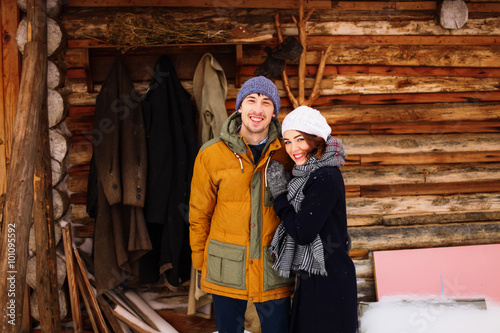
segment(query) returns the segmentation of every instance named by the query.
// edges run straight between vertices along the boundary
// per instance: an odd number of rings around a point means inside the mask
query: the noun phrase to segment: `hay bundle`
[[[185,25],[179,23],[169,16],[157,16],[150,18],[139,17],[131,13],[127,13],[116,15],[113,23],[109,26],[106,38],[107,43],[119,47],[124,52],[130,49],[142,46],[169,44],[179,44],[209,42],[221,42],[230,36],[230,32],[222,30],[216,31],[210,31],[194,26]]]

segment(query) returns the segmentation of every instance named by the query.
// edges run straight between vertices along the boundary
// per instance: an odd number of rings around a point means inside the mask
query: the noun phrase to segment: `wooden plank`
[[[72,248],[73,248],[71,236],[70,226],[66,226],[66,227],[62,229],[62,233],[67,273],[68,288],[69,292],[71,307],[73,324],[75,333],[82,333],[83,329],[81,313],[80,308],[80,301],[78,292],[77,281],[75,275],[76,273],[74,264],[73,252]]]
[[[87,275],[87,272],[84,266],[83,262],[77,249],[75,248],[73,252],[75,260],[79,269],[78,277],[83,281],[83,288],[86,295],[89,299],[90,306],[94,312],[96,316],[96,322],[99,328],[98,332],[108,333],[107,324],[105,323],[103,315],[99,307],[97,300],[96,295],[92,286],[91,285]]]
[[[413,184],[432,184],[447,183],[496,181],[500,179],[500,163],[481,163],[473,162],[466,164],[454,164],[444,165],[430,164],[420,165],[416,164],[402,165],[374,166],[359,165],[343,166],[341,170],[346,185],[353,186],[390,185]]]
[[[37,153],[35,163],[34,190],[33,219],[33,226],[35,234],[36,252],[36,292],[38,304],[40,326],[43,331],[52,332],[61,332],[61,323],[57,272],[56,249],[53,202],[52,189],[52,176],[50,150],[49,135],[49,126],[48,111],[46,105],[37,112],[40,112],[40,127],[38,131],[38,136]],[[43,77],[47,77],[47,66],[38,66],[38,73]]]
[[[500,45],[500,38],[497,36],[451,36],[447,35],[435,36],[424,36],[420,35],[416,36],[403,36],[395,35],[389,36],[385,35],[370,36],[336,35],[334,36],[308,36],[307,41],[307,45],[315,45],[330,44],[339,45],[343,44],[348,45],[368,45],[372,44],[377,45],[469,45]]]
[[[471,211],[469,212],[452,213],[454,212],[446,213],[419,214],[409,215],[404,214],[394,215],[387,215],[382,217],[382,224],[386,226],[418,225],[430,224],[453,223],[464,223],[492,221],[500,221],[500,211]]]
[[[500,221],[496,222],[482,223],[456,223],[437,225],[413,226],[388,227],[382,226],[364,227],[350,228],[349,231],[352,238],[353,245],[353,249],[385,250],[402,249],[421,248],[443,246],[472,245],[500,243]]]
[[[434,103],[451,102],[449,103],[458,102],[491,102],[500,101],[500,92],[492,91],[490,92],[479,92],[463,93],[459,92],[453,93],[439,93],[417,94],[387,94],[363,95],[360,98],[360,104],[387,104],[410,103]]]
[[[363,165],[413,165],[436,164],[467,163],[485,163],[500,162],[500,154],[497,149],[494,151],[473,153],[475,152],[448,153],[406,154],[382,155],[360,156],[360,163]]]
[[[381,75],[338,75],[334,76],[323,76],[320,86],[321,96],[353,94],[373,95],[378,94],[398,94],[397,98],[403,93],[416,93],[420,94],[431,93],[465,93],[470,96],[470,92],[496,92],[499,90],[498,85],[498,78],[491,77],[485,78],[463,77],[422,76],[418,77],[395,76]],[[292,90],[297,90],[299,83],[298,77],[291,77],[289,81]],[[311,91],[314,83],[312,78],[308,77],[304,82],[304,88]],[[279,90],[285,90],[284,85],[278,80],[276,84]],[[230,91],[228,97],[232,97],[232,92]],[[410,97],[405,96],[400,98],[408,99]]]
[[[500,77],[500,68],[450,67],[409,66],[383,66],[373,65],[369,66],[357,65],[329,65],[324,68],[324,76],[343,75],[380,75],[403,76],[434,76],[457,77]],[[254,72],[258,67],[257,65],[242,66],[241,75],[246,76],[252,76]],[[298,66],[292,65],[287,65],[286,70],[289,76],[294,76],[298,75]],[[316,75],[318,66],[308,65],[306,68],[307,77]]]
[[[500,108],[500,103],[488,103],[444,103],[422,104],[368,105],[319,106],[316,107],[332,126],[337,124],[374,123],[408,123],[431,122],[452,122],[457,123],[465,121],[474,121],[478,122],[493,121],[500,121],[500,115],[498,111]],[[281,108],[278,118],[281,122],[291,110],[290,108]]]
[[[362,155],[385,154],[407,154],[430,153],[446,153],[450,155],[459,153],[480,152],[498,152],[498,144],[500,141],[500,133],[465,133],[463,134],[438,134],[434,135],[430,134],[414,135],[378,135],[374,136],[366,135],[341,135],[337,136],[342,142],[345,150],[348,154]]]
[[[455,133],[495,133],[500,132],[500,122],[475,122],[466,121],[462,122],[418,123],[385,123],[371,124],[371,128],[369,132],[374,135],[387,134],[416,134],[425,133],[432,134]]]
[[[38,74],[38,68],[47,64],[46,55],[46,45],[33,40],[25,45],[25,56],[23,66],[23,74],[21,80],[20,94],[13,141],[13,153],[8,174],[3,225],[7,227],[2,228],[0,258],[0,290],[8,290],[7,283],[8,274],[14,277],[16,293],[9,298],[7,293],[0,293],[0,308],[5,309],[5,314],[0,317],[0,325],[2,332],[15,332],[21,316],[14,315],[14,318],[8,318],[7,313],[8,305],[14,303],[21,307],[24,298],[29,231],[32,220],[34,167],[34,158],[36,154],[36,143],[39,127],[39,115],[44,101],[46,78]],[[13,239],[16,245],[15,258],[11,257],[8,252],[8,245],[12,242],[7,239]]]
[[[453,183],[449,182],[445,183],[419,184],[401,184],[379,185],[371,185],[361,186],[361,197],[402,196],[427,195],[449,195],[456,194],[477,193],[500,192],[500,181],[485,181],[481,182],[467,182]]]
[[[20,67],[21,63],[18,48],[15,39],[16,32],[19,22],[19,9],[15,0],[5,0],[0,3],[0,26],[2,30],[0,41],[0,127],[0,195],[6,192],[7,166],[10,162],[12,151],[11,151],[16,110],[18,99],[20,80]]]
[[[388,197],[366,198],[346,198],[348,216],[381,216],[391,214],[402,214],[411,215],[425,213],[447,213],[452,212],[456,213],[474,211],[481,211],[487,209],[493,211],[500,211],[500,193],[481,193],[477,194],[439,196],[400,196]]]
[[[237,8],[264,8],[283,9],[298,8],[298,3],[294,0],[263,0],[243,1],[231,2],[223,3],[219,0],[209,0],[205,1],[195,0],[184,0],[182,3],[182,7],[212,7],[217,8],[222,7]],[[91,6],[105,7],[179,7],[179,2],[172,0],[103,0],[99,1],[91,0],[70,0],[66,6],[71,7],[93,7]],[[306,8],[330,8],[331,6],[328,1],[306,1]]]
[[[413,66],[436,67],[478,67],[497,68],[500,58],[500,45],[469,45],[465,44],[455,45],[379,45],[375,44],[359,45],[333,44],[331,51],[325,65],[368,65],[391,66]],[[254,50],[248,49],[242,61],[242,65],[256,65],[262,63],[265,53],[259,48]],[[306,64],[309,65],[319,64],[323,45],[315,45],[315,48],[310,47],[307,52],[306,57]]]

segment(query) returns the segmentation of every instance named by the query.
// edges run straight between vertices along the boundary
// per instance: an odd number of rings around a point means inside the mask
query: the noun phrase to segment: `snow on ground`
[[[360,333],[500,333],[500,304],[493,304],[486,302],[487,310],[451,300],[440,299],[434,300],[414,298],[404,298],[400,297],[385,297],[378,302],[370,303],[360,319]]]

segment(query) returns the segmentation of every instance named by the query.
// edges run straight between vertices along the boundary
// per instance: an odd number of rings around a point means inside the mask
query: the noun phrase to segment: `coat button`
[[[248,262],[251,264],[253,264],[253,261],[251,260]]]
[[[118,187],[118,186],[115,182],[112,186],[113,189],[117,189]]]
[[[143,190],[139,187],[137,187],[136,191],[139,193]]]
[[[141,195],[139,194],[138,193],[136,197],[139,201],[141,199]]]

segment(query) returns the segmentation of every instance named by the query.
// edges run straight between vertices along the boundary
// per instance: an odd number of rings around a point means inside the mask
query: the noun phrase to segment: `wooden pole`
[[[38,149],[35,167],[34,188],[34,194],[35,200],[33,210],[33,219],[35,235],[36,253],[36,285],[40,325],[43,332],[61,332],[60,307],[59,298],[55,241],[52,189],[52,179],[49,134],[49,124],[46,98],[40,113],[40,128],[38,138]],[[47,66],[41,66],[39,75],[46,77]]]
[[[30,0],[27,15],[29,22],[28,42],[25,48],[19,98],[16,115],[12,147],[12,157],[7,179],[7,187],[3,227],[1,237],[0,260],[0,308],[2,312],[0,319],[0,332],[18,332],[24,300],[29,231],[32,220],[34,192],[34,168],[40,121],[40,116],[43,104],[46,98],[46,77],[39,73],[46,72],[47,60],[45,0]]]

